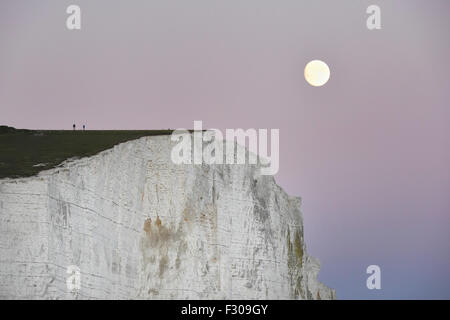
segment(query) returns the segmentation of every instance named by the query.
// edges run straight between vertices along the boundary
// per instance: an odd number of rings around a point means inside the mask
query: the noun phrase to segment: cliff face
[[[63,299],[137,299],[335,299],[335,292],[318,282],[319,262],[306,254],[299,198],[288,196],[270,176],[260,176],[257,165],[176,165],[169,159],[173,143],[168,136],[154,136],[123,143],[95,156],[69,162],[58,168],[42,172],[37,177],[0,180],[0,298]],[[79,267],[81,288],[70,292],[67,287],[67,268],[73,265]]]

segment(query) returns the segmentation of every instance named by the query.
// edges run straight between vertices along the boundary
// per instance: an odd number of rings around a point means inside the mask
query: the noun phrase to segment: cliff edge
[[[307,254],[304,241],[300,198],[288,196],[275,182],[272,176],[259,176],[257,165],[174,165],[169,157],[174,144],[168,135],[141,138],[123,143],[93,156],[66,162],[60,167],[44,171],[33,177],[0,180],[0,299],[335,299],[335,292],[318,281],[317,277],[320,267],[318,260]],[[71,265],[79,271],[79,289],[69,291],[67,281],[71,274],[66,273]]]

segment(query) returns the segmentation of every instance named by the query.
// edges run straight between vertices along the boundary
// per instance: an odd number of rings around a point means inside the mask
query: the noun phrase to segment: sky
[[[275,179],[289,194],[301,196],[307,247],[310,254],[320,259],[322,266],[319,279],[336,290],[339,299],[450,299],[450,72],[449,1],[398,0],[394,1],[270,0],[157,0],[153,1],[83,0],[2,0],[0,4],[0,124],[23,128],[48,129],[71,129],[72,123],[85,124],[88,129],[135,129],[192,128],[194,120],[201,120],[207,128],[280,129],[280,170]],[[308,62],[317,59],[325,61],[331,69],[331,78],[323,87],[312,87],[304,80],[303,69]],[[366,267],[375,264],[381,267],[381,290],[367,290]],[[68,30],[66,9],[71,3],[81,7],[81,30]],[[381,10],[381,30],[367,30],[367,6],[377,4]]]

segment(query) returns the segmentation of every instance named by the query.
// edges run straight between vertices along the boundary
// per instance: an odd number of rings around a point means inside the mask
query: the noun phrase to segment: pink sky
[[[340,298],[450,298],[450,139],[449,36],[449,1],[375,1],[382,9],[382,30],[370,31],[365,27],[366,9],[372,1],[132,1],[75,1],[82,8],[82,31],[69,31],[65,28],[66,8],[73,1],[6,1],[0,2],[0,123],[21,128],[70,129],[73,123],[86,124],[89,129],[147,129],[193,127],[193,120],[202,120],[205,127],[224,128],[280,128],[280,170],[276,181],[291,194],[302,196],[308,251],[322,260],[321,280],[336,289]],[[313,58],[327,62],[331,70],[331,79],[323,88],[310,87],[303,78],[304,65]],[[365,268],[371,264],[380,264],[384,276],[383,290],[376,292],[365,289]]]

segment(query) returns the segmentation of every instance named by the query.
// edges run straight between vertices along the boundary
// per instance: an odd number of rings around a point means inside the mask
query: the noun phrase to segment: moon
[[[312,86],[318,87],[323,85],[327,83],[330,77],[330,70],[327,64],[320,60],[312,60],[305,66],[304,73],[305,78],[308,83]]]

